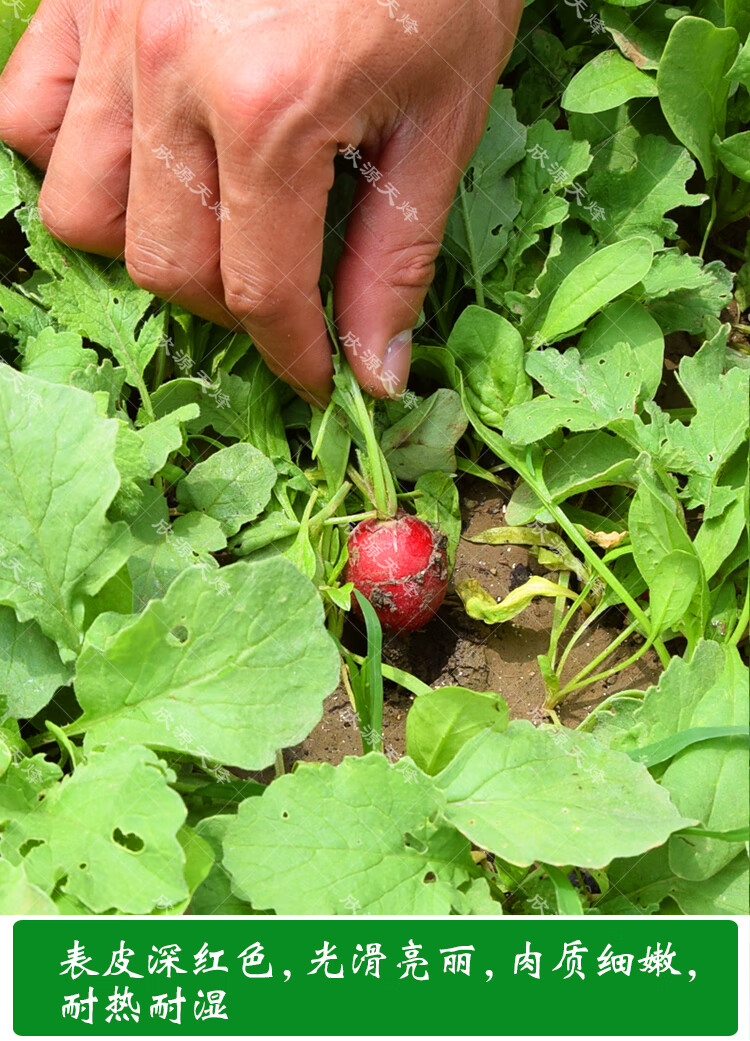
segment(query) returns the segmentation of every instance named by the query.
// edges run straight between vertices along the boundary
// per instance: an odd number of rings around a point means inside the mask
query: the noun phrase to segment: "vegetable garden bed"
[[[734,914],[747,913],[748,453],[750,132],[750,20],[737,4],[591,4],[601,24],[582,20],[579,8],[538,0],[527,5],[516,50],[494,97],[487,129],[460,187],[415,342],[412,377],[403,400],[375,402],[360,390],[338,349],[334,398],[325,413],[312,409],[269,373],[245,333],[229,333],[135,288],[121,265],[75,252],[50,237],[38,219],[38,175],[0,145],[0,912],[18,914]],[[416,633],[391,630],[393,588],[357,602],[346,547],[354,524],[393,517],[398,507],[429,524],[454,576],[436,617]],[[331,279],[355,177],[343,163],[332,194],[321,288],[331,316]],[[401,582],[396,545],[374,561]]]

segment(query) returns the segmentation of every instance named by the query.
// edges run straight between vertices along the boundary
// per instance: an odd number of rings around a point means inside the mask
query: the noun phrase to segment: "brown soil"
[[[540,597],[512,622],[493,626],[467,618],[457,594],[450,594],[436,618],[425,630],[405,636],[384,636],[384,661],[410,672],[433,687],[459,685],[482,691],[492,690],[501,694],[509,704],[510,718],[527,718],[538,724],[543,720],[544,687],[535,656],[547,652],[554,601]],[[529,577],[529,573],[547,575],[554,580],[557,575],[547,572],[524,547],[482,545],[460,540],[453,581],[474,577],[494,596],[500,598]],[[362,748],[358,730],[345,692],[341,686],[325,701],[323,719],[302,744],[284,752],[287,769],[296,761],[339,763],[346,755],[360,755]],[[636,664],[567,698],[558,709],[561,722],[574,728],[596,704],[617,691],[646,687],[657,681],[661,666],[654,652],[646,652]],[[470,535],[504,523],[504,495],[484,483],[465,482],[462,488],[465,534]],[[386,682],[383,716],[384,749],[393,759],[405,753],[405,720],[414,696]],[[570,654],[563,679],[567,680],[605,648],[618,632],[616,614],[611,627],[595,627]],[[365,650],[361,634],[352,623],[344,634],[344,643],[357,653]],[[637,649],[637,641],[625,641],[607,664],[623,661]]]

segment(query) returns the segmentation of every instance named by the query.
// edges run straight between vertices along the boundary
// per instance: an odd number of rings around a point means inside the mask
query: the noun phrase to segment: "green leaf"
[[[186,814],[181,798],[167,785],[174,775],[156,755],[143,747],[118,742],[103,750],[92,751],[74,774],[46,792],[44,801],[20,820],[11,822],[4,833],[0,848],[4,857],[24,867],[29,881],[49,895],[59,885],[67,895],[81,902],[94,913],[150,914],[161,898],[176,904],[187,896],[183,872],[183,854],[176,836]]]
[[[634,482],[633,470],[634,450],[619,438],[603,431],[567,436],[561,446],[546,455],[542,471],[545,484],[553,501],[559,503],[574,495],[597,488],[615,485],[632,486]],[[525,482],[520,482],[507,505],[505,520],[509,526],[525,525],[531,523],[543,508],[543,504]]]
[[[551,301],[548,312],[539,332],[539,339],[542,344],[553,343],[579,327],[609,302],[644,278],[652,263],[652,249],[646,238],[636,237],[604,247],[586,259],[564,278]]]
[[[664,842],[673,831],[687,824],[669,800],[667,792],[654,782],[646,769],[619,752],[608,750],[586,733],[534,728],[529,721],[514,721],[504,733],[484,732],[463,747],[448,767],[435,779],[448,800],[444,816],[477,845],[489,850],[513,864],[526,865],[539,861],[558,866],[575,864],[601,868],[616,856],[631,856]]]
[[[679,877],[670,866],[667,847],[663,846],[642,856],[614,861],[607,871],[611,886],[607,895],[597,902],[597,906],[603,915],[652,913],[666,897],[674,898],[685,915],[747,915],[750,911],[748,904],[748,860],[746,852],[740,853],[717,874],[700,882],[692,882]]]
[[[54,903],[44,891],[29,881],[23,863],[14,865],[0,858],[0,914],[17,916],[30,915],[55,915],[59,913]]]
[[[239,899],[232,891],[230,877],[223,863],[223,842],[227,829],[234,818],[232,814],[222,814],[216,816],[204,818],[197,822],[195,829],[197,833],[212,849],[214,856],[214,862],[208,875],[194,893],[189,908],[191,915],[250,915],[255,913],[249,904]]]
[[[457,885],[468,880],[472,868],[467,841],[439,821],[443,798],[432,782],[405,758],[394,768],[382,755],[372,753],[361,758],[348,757],[336,768],[326,764],[300,764],[293,774],[274,780],[261,799],[249,799],[241,805],[236,820],[228,827],[224,843],[226,867],[234,878],[234,890],[258,908],[274,908],[278,914],[349,914],[353,905],[358,913],[408,915],[449,913]]]
[[[731,81],[738,82],[750,89],[750,38],[746,38],[727,74],[727,78]],[[745,9],[744,18],[750,29],[750,14]],[[742,11],[744,6],[743,0],[737,0],[737,7]],[[725,5],[728,9],[730,0],[725,0]],[[736,22],[729,23],[738,27]],[[742,38],[742,31],[739,36]]]
[[[490,425],[500,426],[507,411],[512,405],[528,401],[532,394],[531,383],[524,369],[524,346],[520,334],[505,318],[487,309],[471,305],[461,313],[450,334],[447,345],[464,377],[465,392],[470,403],[482,420]]]
[[[597,159],[587,182],[587,191],[606,213],[606,225],[603,231],[601,221],[596,221],[591,210],[582,210],[581,215],[600,235],[602,242],[612,242],[636,235],[646,237],[656,251],[661,248],[665,237],[676,238],[677,223],[663,215],[677,207],[702,205],[706,196],[688,193],[685,186],[695,171],[695,165],[686,150],[660,136],[646,135],[634,140],[632,160],[628,166],[607,167],[601,159]]]
[[[55,644],[45,636],[35,621],[19,622],[13,610],[3,605],[0,609],[0,723],[9,717],[29,719],[49,702],[58,687],[66,684],[70,678],[70,669],[62,663]]]
[[[491,625],[507,622],[525,610],[536,596],[556,597],[560,596],[575,599],[576,594],[570,590],[541,576],[533,576],[527,582],[513,590],[499,602],[474,579],[463,580],[456,584],[456,591],[460,596],[468,616]]]
[[[595,356],[582,361],[577,349],[571,348],[562,353],[552,348],[527,354],[526,369],[551,396],[541,395],[527,404],[515,406],[509,411],[503,429],[504,434],[512,443],[529,444],[542,439],[561,427],[574,431],[588,430],[606,426],[633,417],[640,387],[640,375],[635,354],[625,342],[602,346]]]
[[[452,473],[456,470],[454,447],[465,431],[468,422],[458,394],[451,389],[441,388],[413,409],[409,410],[404,417],[384,432],[380,440],[381,447],[392,473],[400,480],[415,481],[427,473],[437,471]]]
[[[582,915],[584,911],[581,897],[572,884],[566,872],[545,863],[542,867],[553,883],[557,902],[558,915]]]
[[[239,443],[217,451],[204,462],[197,464],[177,487],[178,502],[184,507],[202,512],[220,522],[227,536],[236,533],[243,524],[256,518],[268,503],[277,477],[276,469],[271,461],[258,450],[249,444]]]
[[[632,759],[645,765],[649,768],[672,758],[679,752],[686,748],[704,741],[720,738],[727,738],[748,737],[748,731],[746,727],[731,725],[727,726],[697,727],[687,729],[665,739],[634,750],[629,753]]]
[[[47,326],[38,336],[29,338],[25,346],[22,367],[25,373],[50,382],[72,386],[94,393],[105,390],[109,397],[109,415],[113,413],[116,401],[121,392],[126,373],[123,368],[113,366],[110,359],[105,359],[100,365],[96,351],[83,347],[81,337],[74,333],[60,333]]]
[[[95,594],[126,560],[131,545],[125,524],[109,524],[105,515],[121,481],[114,462],[117,421],[100,417],[93,397],[77,389],[51,384],[0,366],[0,500],[2,504],[2,523],[0,573],[0,601],[13,607],[21,623],[35,617],[44,632],[58,643],[63,661],[70,660],[79,649],[84,612],[84,595]]]
[[[449,215],[445,236],[446,248],[450,255],[457,255],[473,275],[474,281],[478,280],[494,266],[506,248],[514,219],[518,214],[521,204],[516,192],[514,179],[506,173],[524,154],[526,130],[516,118],[512,102],[512,91],[497,86],[493,94],[486,129],[461,181],[457,196]]]
[[[681,508],[664,483],[650,468],[644,455],[639,460],[638,487],[630,508],[628,523],[635,562],[651,593],[651,620],[659,632],[686,620],[695,601],[702,605],[707,605],[707,590],[702,566],[686,530]]]
[[[35,176],[16,160],[16,173],[26,207],[18,211],[18,219],[29,240],[28,254],[39,267],[54,277],[39,283],[39,297],[62,331],[76,333],[108,350],[126,370],[128,383],[143,389],[142,374],[155,352],[164,331],[166,311],[145,318],[154,300],[151,294],[135,286],[122,263],[99,259],[68,247],[51,236],[39,221],[32,218],[30,207],[35,207],[38,199],[38,183]]]
[[[417,516],[433,526],[447,538],[446,549],[450,568],[452,569],[461,532],[462,525],[458,492],[454,481],[448,474],[440,473],[426,473],[418,479],[414,489],[422,494],[415,502]]]
[[[0,142],[0,219],[16,208],[21,202],[21,197],[15,175],[10,149]]]
[[[490,692],[477,692],[461,687],[448,686],[436,689],[417,697],[408,713],[406,731],[407,753],[424,772],[432,776],[447,766],[461,747],[478,733],[488,729],[504,730],[508,724],[508,705],[500,695]]]
[[[657,89],[655,80],[639,70],[617,51],[607,51],[598,54],[579,70],[567,86],[562,97],[562,106],[569,111],[585,113],[595,113],[615,107],[633,98],[657,96]]]
[[[676,137],[698,158],[707,179],[714,177],[715,165],[712,144],[715,135],[723,138],[729,83],[726,74],[732,66],[738,49],[739,39],[735,28],[718,28],[705,19],[687,16],[677,21],[668,39],[657,74],[658,95],[664,115]]]
[[[633,750],[662,742],[695,728],[748,727],[747,687],[749,670],[742,663],[736,650],[710,641],[700,641],[690,661],[674,657],[656,685],[646,691],[640,710],[633,717],[632,727],[618,740],[618,745]],[[748,751],[746,738],[724,737],[692,744],[677,752],[662,776],[662,782],[682,814],[697,818],[708,830],[725,831],[746,825],[748,792]],[[710,877],[731,861],[741,849],[741,845],[687,835],[670,839],[670,863],[675,873],[694,880]]]
[[[584,363],[597,362],[600,357],[605,357],[617,342],[625,342],[630,346],[637,360],[641,384],[638,400],[648,401],[655,395],[662,378],[664,351],[664,337],[658,324],[644,307],[625,297],[606,306],[588,325],[576,344],[581,358]]]
[[[103,741],[119,736],[157,748],[182,752],[249,769],[261,769],[273,762],[277,750],[303,741],[320,717],[323,698],[335,688],[339,673],[338,654],[324,627],[322,605],[313,587],[288,560],[276,557],[264,561],[240,562],[221,569],[214,583],[196,567],[186,569],[171,583],[162,601],[150,602],[139,616],[100,615],[87,633],[76,676],[76,694],[85,714],[75,724],[77,730],[88,730],[87,739]]]
[[[719,159],[728,170],[744,181],[750,182],[750,130],[730,136],[721,142],[717,136],[714,140],[714,148]]]

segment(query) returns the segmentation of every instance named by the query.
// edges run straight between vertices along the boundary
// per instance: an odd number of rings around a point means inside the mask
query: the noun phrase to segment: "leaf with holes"
[[[228,826],[224,839],[225,863],[233,878],[235,892],[259,909],[273,909],[280,914],[350,914],[353,905],[359,913],[404,915],[449,913],[454,902],[460,899],[456,886],[468,881],[473,873],[469,842],[441,821],[442,793],[407,759],[392,767],[384,756],[372,753],[358,759],[347,757],[337,768],[326,764],[300,764],[294,773],[275,780],[260,799],[252,798],[241,804],[237,818]]]
[[[150,914],[161,900],[176,904],[188,896],[183,874],[184,857],[176,835],[186,816],[181,798],[168,786],[174,775],[157,756],[146,748],[119,741],[102,750],[92,750],[73,775],[46,791],[44,800],[22,818],[11,822],[3,834],[0,853],[14,865],[23,867],[30,883],[51,896],[56,890],[81,902],[92,913]]]
[[[76,692],[84,714],[74,725],[79,732],[87,730],[87,741],[102,742],[122,736],[128,740],[249,769],[261,769],[273,762],[277,749],[301,742],[321,717],[323,699],[335,688],[339,672],[338,657],[333,641],[325,630],[322,605],[314,588],[289,561],[277,557],[262,561],[239,562],[212,573],[189,566],[174,579],[162,600],[151,601],[139,615],[100,614],[87,633],[76,674]]]

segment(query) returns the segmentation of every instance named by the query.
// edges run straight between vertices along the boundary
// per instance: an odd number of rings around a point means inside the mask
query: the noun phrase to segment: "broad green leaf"
[[[499,303],[508,308],[522,320],[520,330],[525,340],[535,346],[542,342],[536,334],[561,283],[586,260],[594,254],[594,237],[576,222],[566,222],[552,229],[549,249],[540,274],[536,275],[531,290],[502,292],[492,297]],[[491,286],[486,284],[487,291],[491,293]]]
[[[678,876],[670,866],[667,846],[663,846],[642,856],[614,861],[607,871],[612,886],[607,895],[596,903],[603,915],[627,914],[640,915],[653,912],[666,897],[674,898],[685,915],[747,915],[750,911],[748,904],[748,860],[746,852],[740,853],[720,871],[710,878],[697,882],[688,881]]]
[[[49,895],[58,886],[95,913],[149,914],[161,899],[176,904],[187,896],[182,851],[176,836],[185,818],[185,808],[178,794],[168,786],[175,774],[150,750],[121,741],[101,750],[92,751],[73,775],[49,790],[33,812],[7,826],[0,845],[3,856],[25,869],[29,881]]]
[[[653,781],[646,769],[622,753],[604,748],[591,735],[563,730],[536,729],[529,721],[514,721],[504,733],[486,732],[469,741],[434,782],[443,789],[447,803],[444,816],[476,844],[514,864],[525,865],[538,861],[560,866],[571,864],[602,867],[616,856],[632,856],[664,842],[673,831],[687,824],[669,800],[667,792]]]
[[[227,536],[236,533],[243,524],[256,518],[268,503],[277,475],[276,469],[271,461],[261,452],[249,444],[239,443],[217,451],[204,462],[197,464],[177,487],[178,502],[184,507],[204,513],[220,522]]]
[[[58,765],[48,760],[41,754],[27,757],[17,750],[14,750],[12,764],[7,767],[0,782],[0,826],[4,826],[10,821],[22,821],[31,813],[35,812],[40,804],[40,796],[56,785],[63,773]],[[3,845],[0,841],[0,853]]]
[[[668,39],[657,74],[658,95],[664,115],[676,137],[698,158],[707,179],[714,177],[715,165],[712,143],[715,135],[723,138],[729,85],[726,75],[732,66],[738,50],[739,39],[735,28],[718,28],[705,19],[687,16],[677,21]]]
[[[422,494],[415,502],[417,516],[431,524],[447,537],[446,549],[450,565],[452,568],[461,532],[462,525],[458,492],[454,481],[449,475],[434,472],[425,474],[417,481],[414,489]]]
[[[618,739],[618,747],[632,750],[662,741],[694,728],[748,725],[747,687],[748,673],[736,650],[710,641],[700,641],[690,661],[674,657],[657,684],[646,691],[640,710],[634,714],[631,727]],[[709,830],[726,831],[747,824],[748,758],[747,738],[717,738],[692,744],[677,752],[660,780],[683,815],[695,817]],[[709,877],[731,861],[742,845],[691,836],[674,836],[670,841],[670,863],[675,874],[696,880]]]
[[[714,139],[714,148],[719,159],[726,169],[744,181],[750,182],[750,130],[730,136],[722,141],[717,138]]]
[[[468,616],[491,625],[507,622],[525,610],[536,596],[575,598],[576,594],[568,589],[539,576],[534,576],[526,582],[509,593],[499,602],[474,579],[463,580],[456,584],[456,590],[462,600]]]
[[[478,733],[488,729],[504,730],[508,724],[508,705],[500,695],[490,692],[476,692],[467,688],[446,686],[417,697],[408,713],[406,733],[407,753],[426,774],[434,775],[446,766],[464,744]]]
[[[192,566],[200,567],[207,580],[218,581],[216,560],[209,554],[225,548],[226,540],[219,522],[203,514],[189,513],[171,520],[166,499],[152,486],[148,485],[144,490],[142,503],[138,515],[131,523],[131,532],[136,542],[136,548],[126,562],[131,581],[133,602],[130,610],[139,611],[151,600],[161,599],[172,581],[185,569]]]
[[[607,215],[603,225],[595,220],[592,210],[583,210],[580,216],[599,232],[602,243],[626,239],[635,235],[646,237],[656,251],[662,247],[664,238],[676,238],[677,223],[664,215],[677,207],[701,205],[706,197],[687,192],[685,185],[695,172],[695,165],[686,150],[660,136],[648,135],[635,139],[630,167],[607,168],[602,161],[597,161],[587,181],[587,191]]]
[[[748,37],[739,51],[732,65],[727,74],[727,78],[731,81],[738,82],[750,89],[750,37]],[[750,14],[745,7],[744,0],[733,0],[733,5],[736,9],[745,10],[744,16],[749,30],[750,28]],[[741,37],[743,35],[736,23],[732,20],[731,24],[737,27]],[[725,0],[725,7],[729,7],[731,0]]]
[[[693,544],[686,531],[684,517],[679,504],[661,479],[652,471],[644,457],[639,457],[638,486],[629,511],[628,523],[635,562],[651,592],[652,604],[651,618],[658,631],[670,628],[680,622],[687,624],[693,610],[698,611],[700,632],[702,636],[702,613],[707,607],[707,591],[704,573]]]
[[[637,360],[641,384],[639,400],[646,401],[651,399],[656,392],[662,377],[664,350],[664,337],[658,324],[644,307],[630,299],[624,298],[608,305],[588,324],[577,344],[579,354],[583,362],[597,361],[608,353],[617,342],[625,342],[630,346]]]
[[[522,339],[516,328],[501,316],[487,309],[471,305],[461,313],[450,334],[447,345],[464,377],[465,392],[472,406],[483,421],[493,426],[500,426],[510,406],[529,400],[532,395],[531,382],[524,369],[524,348]]]
[[[336,768],[326,764],[300,764],[295,772],[273,781],[261,799],[249,799],[241,805],[236,819],[227,829],[224,845],[225,864],[234,879],[233,890],[257,908],[273,908],[279,914],[348,914],[353,904],[358,913],[406,915],[450,913],[456,885],[468,881],[470,869],[469,844],[451,828],[441,825],[440,814],[444,799],[433,783],[406,758],[393,768],[381,754],[373,753],[361,758],[348,757]]]
[[[452,473],[456,469],[454,446],[466,430],[467,420],[459,395],[452,389],[440,388],[383,433],[380,444],[390,469],[397,478],[409,481],[415,481],[427,473],[437,471]]]
[[[725,467],[712,496],[712,502],[716,502],[719,492],[728,491],[730,501],[726,508],[718,511],[704,511],[704,519],[694,539],[694,545],[703,565],[707,579],[711,580],[747,530],[750,522],[747,493],[748,477],[748,466],[747,453],[740,448]]]
[[[23,864],[12,864],[4,859],[0,859],[0,914],[17,916],[34,915],[54,915],[59,913],[54,903],[44,891],[29,881]]]
[[[588,490],[615,485],[632,486],[634,482],[633,470],[634,450],[619,438],[604,431],[567,436],[560,447],[546,456],[543,468],[544,481],[553,501],[557,503]],[[544,506],[525,482],[521,482],[514,491],[506,509],[506,523],[511,526],[528,524],[534,520]]]
[[[579,70],[567,86],[562,97],[562,106],[569,111],[585,113],[595,113],[615,107],[633,98],[657,96],[656,80],[641,71],[617,51],[606,51],[597,55]]]
[[[208,843],[214,854],[214,862],[208,875],[192,895],[189,911],[191,915],[251,915],[255,913],[249,904],[241,900],[231,890],[231,879],[223,863],[223,842],[227,829],[234,819],[234,815],[222,814],[216,816],[204,818],[197,822],[195,828],[198,836]]]
[[[657,4],[650,4],[645,10],[636,12],[632,15],[620,5],[614,7],[611,1],[601,9],[601,17],[615,44],[624,56],[634,63],[636,68],[643,70],[656,70],[673,23],[666,16],[667,9]]]
[[[446,227],[445,248],[450,255],[457,255],[470,271],[474,279],[478,280],[493,267],[505,249],[512,229],[512,223],[522,206],[516,193],[515,180],[506,173],[524,154],[526,130],[516,119],[510,90],[498,86],[494,92],[484,134],[461,181]]]
[[[591,430],[631,418],[635,411],[640,385],[640,375],[635,354],[627,344],[623,342],[603,347],[596,357],[581,361],[577,348],[570,348],[563,353],[553,349],[528,353],[526,369],[548,392],[523,405],[514,406],[507,415],[503,429],[504,434],[512,443],[529,444],[546,437],[561,427],[574,431]]]
[[[63,660],[70,660],[79,649],[84,612],[84,595],[96,593],[108,579],[120,569],[132,547],[124,523],[110,524],[105,517],[121,480],[114,463],[117,422],[98,416],[95,398],[77,389],[51,384],[0,366],[0,473],[1,526],[0,602],[13,606],[21,623],[35,617],[44,632],[58,643]]]
[[[105,741],[120,736],[157,748],[174,750],[249,769],[261,769],[273,762],[276,750],[301,742],[320,718],[323,698],[335,688],[339,672],[338,656],[323,623],[322,605],[312,585],[286,559],[278,557],[262,561],[238,562],[212,574],[192,566],[178,575],[160,601],[151,601],[139,616],[100,615],[88,632],[78,665],[75,690],[84,713],[75,728],[88,731],[87,740]]]
[[[652,263],[652,247],[645,238],[637,237],[607,246],[590,256],[564,278],[551,301],[548,312],[539,332],[539,341],[544,344],[555,342],[585,323],[589,318],[616,297],[644,278]]]
[[[0,723],[9,717],[27,719],[33,716],[48,703],[58,687],[66,684],[70,680],[71,670],[63,664],[53,641],[46,637],[34,621],[19,622],[11,607],[1,606],[0,611]]]

